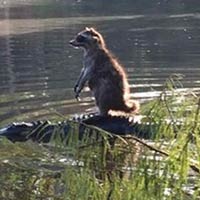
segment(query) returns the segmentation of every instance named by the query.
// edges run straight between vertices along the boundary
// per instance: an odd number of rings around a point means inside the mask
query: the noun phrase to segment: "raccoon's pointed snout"
[[[76,49],[81,47],[82,46],[79,42],[78,43],[76,39],[72,39],[74,40],[70,40],[69,43],[72,47],[76,48]]]
[[[74,40],[70,40],[69,43],[70,45],[74,46],[75,44],[75,40],[73,39]]]

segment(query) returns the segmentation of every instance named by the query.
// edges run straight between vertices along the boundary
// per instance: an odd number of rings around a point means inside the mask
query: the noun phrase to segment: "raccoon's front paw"
[[[75,98],[78,99],[79,99],[79,95],[81,91],[80,87],[77,85],[75,85],[74,90],[75,94]]]
[[[78,84],[77,86],[77,83],[74,87],[74,92],[77,93]]]
[[[80,86],[76,84],[74,88],[74,92],[77,94],[79,94],[81,92],[81,88],[79,87]]]
[[[80,100],[80,98],[79,93],[76,93],[75,96],[76,99],[79,100]]]

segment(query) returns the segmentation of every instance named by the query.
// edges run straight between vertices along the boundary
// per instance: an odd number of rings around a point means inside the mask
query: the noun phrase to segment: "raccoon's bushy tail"
[[[109,113],[108,114],[112,116],[129,116],[131,114],[138,114],[139,112],[139,110],[140,106],[138,101],[135,101],[132,100],[128,101],[128,103],[126,102],[127,103],[123,103],[123,105],[121,105],[120,109],[113,110],[109,110]]]
[[[125,112],[130,113],[137,114],[139,111],[140,107],[139,102],[134,100],[129,100],[131,101],[126,102],[124,110]]]

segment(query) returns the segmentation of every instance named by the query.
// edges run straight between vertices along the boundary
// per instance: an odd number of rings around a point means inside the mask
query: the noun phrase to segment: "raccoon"
[[[104,40],[101,34],[93,28],[88,28],[86,27],[83,31],[79,32],[75,38],[70,41],[70,45],[76,48],[81,48],[84,50],[83,61],[83,67],[81,71],[80,75],[75,85],[74,90],[77,99],[87,81],[89,87],[93,94],[95,98],[96,104],[99,109],[101,115],[108,115],[111,111],[116,111],[133,114],[138,112],[139,108],[139,103],[136,101],[130,100],[130,91],[128,82],[126,74],[122,66],[118,61],[107,48]]]

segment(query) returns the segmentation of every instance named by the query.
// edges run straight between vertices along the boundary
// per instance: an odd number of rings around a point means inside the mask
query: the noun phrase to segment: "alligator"
[[[54,123],[49,121],[45,121],[23,122],[13,123],[4,127],[0,129],[0,137],[5,137],[13,142],[21,142],[29,140],[46,143],[50,142],[52,135],[59,134],[62,139],[66,138],[70,131],[74,129],[74,126],[79,127],[77,128],[78,134],[78,138],[81,140],[89,129],[89,135],[92,135],[94,131],[95,133],[99,130],[103,130],[109,133],[121,136],[128,135],[133,135],[139,138],[147,139],[151,139],[155,137],[154,125],[145,123],[141,123],[138,121],[134,122],[133,118],[121,116],[111,116],[89,115],[82,115],[84,116],[69,118],[71,119],[60,122]]]

